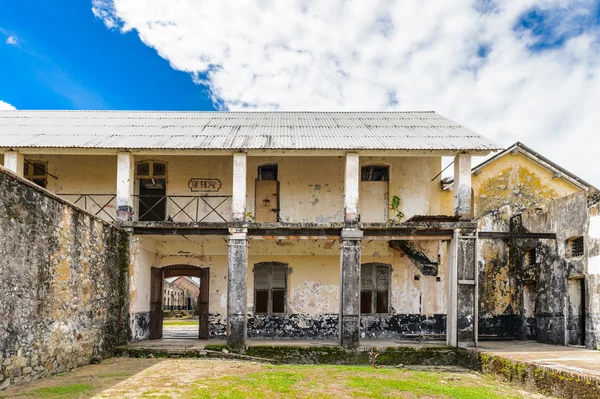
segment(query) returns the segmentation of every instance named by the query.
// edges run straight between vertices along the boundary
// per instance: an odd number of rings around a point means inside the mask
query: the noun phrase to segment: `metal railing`
[[[152,216],[149,221],[178,221],[201,222],[205,221],[211,215],[215,215],[224,222],[228,222],[224,214],[227,209],[223,209],[224,205],[231,200],[232,196],[228,195],[212,196],[169,195],[135,195],[138,201],[138,210],[142,207],[146,208],[144,212],[139,214],[138,220],[144,220],[148,216]],[[167,212],[170,210],[176,211],[172,215]],[[162,209],[166,209],[163,217],[162,213]]]
[[[81,194],[58,193],[58,195],[96,216],[101,216],[106,215],[111,221],[115,221],[115,216],[111,215],[107,210],[116,198],[116,194],[89,194],[85,193]],[[112,204],[114,209],[116,209],[116,204]]]

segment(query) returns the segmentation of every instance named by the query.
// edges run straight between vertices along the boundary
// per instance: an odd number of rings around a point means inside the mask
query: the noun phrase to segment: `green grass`
[[[391,369],[349,366],[264,366],[264,371],[245,375],[227,376],[209,380],[197,381],[196,387],[182,397],[189,399],[225,399],[260,398],[334,398],[345,395],[360,398],[396,398],[400,397],[421,398],[438,397],[458,399],[512,399],[523,398],[513,388],[501,385],[496,381],[466,373],[439,372],[433,371],[410,371]]]
[[[52,399],[65,399],[76,398],[80,397],[80,395],[90,391],[94,388],[92,385],[86,384],[71,384],[69,385],[62,386],[43,388],[39,388],[31,391],[27,393],[28,396],[37,398]]]
[[[200,322],[191,320],[187,321],[171,320],[166,320],[164,321],[163,322],[163,326],[177,326],[194,325],[198,325],[199,323]]]

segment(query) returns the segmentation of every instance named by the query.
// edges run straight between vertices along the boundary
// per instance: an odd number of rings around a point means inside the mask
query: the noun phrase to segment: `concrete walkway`
[[[469,349],[491,354],[509,359],[546,367],[559,371],[576,373],[600,380],[600,351],[560,346],[547,345],[529,341],[496,341],[494,342],[480,342],[479,348],[469,348]]]

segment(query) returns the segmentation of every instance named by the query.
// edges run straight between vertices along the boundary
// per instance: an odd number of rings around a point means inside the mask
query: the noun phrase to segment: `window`
[[[136,164],[136,178],[140,180],[140,185],[148,189],[164,189],[166,185],[166,163],[155,161],[144,161]]]
[[[371,165],[369,166],[365,166],[361,168],[361,181],[389,181],[388,170],[388,166],[383,166]]]
[[[584,254],[584,238],[582,237],[577,237],[568,240],[567,250],[570,257],[576,257],[583,256]]]
[[[39,161],[30,161],[26,160],[24,166],[24,177],[29,180],[42,187],[45,188],[47,187],[47,163]]]
[[[524,262],[524,266],[535,266],[536,262],[536,252],[535,248],[531,248],[533,249],[528,249],[525,253]]]
[[[269,180],[274,181],[278,180],[278,165],[276,164],[271,164],[267,165],[259,166],[258,171],[258,175],[257,179],[260,180]]]
[[[361,265],[361,293],[360,298],[361,314],[389,313],[389,294],[391,266],[387,264],[373,263],[370,263]]]
[[[285,313],[286,309],[287,275],[287,265],[282,263],[273,262],[271,263],[260,263],[255,265],[254,272],[254,289],[255,293],[254,297],[255,313],[266,314],[270,314]]]

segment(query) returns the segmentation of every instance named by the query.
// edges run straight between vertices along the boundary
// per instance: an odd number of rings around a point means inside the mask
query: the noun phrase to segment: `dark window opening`
[[[534,266],[536,263],[536,252],[535,248],[533,248],[528,250],[527,250],[525,254],[524,265],[527,266]]]
[[[287,265],[279,263],[262,263],[254,266],[255,313],[260,314],[271,314],[286,313],[287,274],[288,269]]]
[[[371,166],[365,166],[361,168],[361,181],[388,181],[389,179],[388,170],[390,169],[386,166],[369,165]]]
[[[582,237],[576,237],[578,238],[570,239],[569,242],[569,248],[570,256],[572,257],[576,257],[583,256],[584,254],[584,238]]]
[[[38,161],[27,161],[26,159],[24,166],[24,177],[29,180],[41,187],[46,188],[47,186],[47,163]]]
[[[384,313],[389,313],[390,306],[389,302],[390,286],[390,278],[391,268],[389,264],[369,263],[361,265],[361,295],[360,299],[361,309],[361,313],[366,314]]]
[[[258,180],[266,180],[277,181],[278,179],[278,165],[276,164],[271,164],[267,165],[259,166],[258,171]]]

